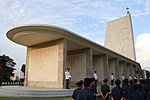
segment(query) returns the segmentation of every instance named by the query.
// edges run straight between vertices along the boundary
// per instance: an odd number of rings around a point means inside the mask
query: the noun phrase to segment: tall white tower
[[[133,34],[132,25],[131,16],[129,12],[128,10],[127,13],[126,16],[120,18],[115,20],[113,20],[107,23],[105,38],[105,42],[104,46],[107,48],[111,49],[111,50],[116,52],[131,59],[135,61],[136,59],[135,50],[134,41]],[[128,9],[127,7],[127,11]]]

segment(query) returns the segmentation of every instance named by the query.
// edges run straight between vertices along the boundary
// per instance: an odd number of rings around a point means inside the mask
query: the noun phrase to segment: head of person
[[[97,71],[94,71],[94,73],[97,73]]]
[[[83,86],[83,81],[81,80],[75,84],[77,85],[77,86],[82,88]]]
[[[137,84],[137,79],[134,79],[133,82],[135,84]]]
[[[133,85],[133,80],[130,80],[130,85]]]
[[[95,78],[91,78],[91,83],[94,84],[95,84]]]
[[[116,86],[120,86],[121,82],[119,79],[115,79],[117,80],[115,82]]]
[[[90,78],[85,78],[84,81],[84,87],[90,87],[91,86],[91,82],[92,82]]]
[[[67,67],[67,71],[70,71],[70,67]]]
[[[121,75],[124,76],[124,74]]]
[[[103,82],[106,83],[108,82],[108,79],[104,79]]]
[[[138,91],[140,88],[141,87],[137,84],[135,84],[134,86],[133,84],[133,89],[134,91]]]
[[[124,84],[128,84],[129,82],[128,78],[126,78],[123,80]]]
[[[113,75],[113,73],[110,74]]]

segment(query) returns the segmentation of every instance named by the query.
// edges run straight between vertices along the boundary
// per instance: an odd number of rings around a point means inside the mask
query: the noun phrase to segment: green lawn
[[[59,98],[22,98],[8,97],[0,97],[0,100],[71,100],[71,97],[65,97],[61,98],[63,97]]]

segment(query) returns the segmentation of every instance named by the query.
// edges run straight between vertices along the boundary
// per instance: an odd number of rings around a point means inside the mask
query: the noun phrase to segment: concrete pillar
[[[93,66],[93,65],[92,61],[93,63],[92,59],[93,61],[92,49],[87,49],[86,54],[86,76],[89,77],[93,77],[93,68],[92,70]]]
[[[127,63],[127,67],[128,69],[127,70],[128,74],[132,76],[133,79],[134,75],[132,72],[132,67],[131,63]]]
[[[67,56],[67,66],[71,67],[71,70],[70,71],[72,76],[71,85],[74,86],[76,82],[82,79],[82,80],[87,77],[92,77],[93,70],[92,69],[93,64],[92,63],[92,50],[90,49],[80,49],[82,50],[68,51]]]
[[[79,81],[79,80],[83,80],[86,76],[86,53],[78,53],[76,54],[69,54],[67,57],[67,67],[68,65],[71,69],[70,72],[72,77],[71,82],[71,86],[75,86],[75,83]]]
[[[125,78],[128,78],[129,74],[128,76],[127,70],[127,66],[125,61],[120,61],[119,64],[120,71],[120,75],[124,74]]]
[[[108,61],[108,55],[106,54],[102,54],[101,56],[103,59],[103,79],[107,78],[109,81],[110,77],[109,74]]]
[[[59,39],[61,40],[52,41],[54,42],[49,42],[33,46],[27,48],[27,61],[26,73],[25,84],[28,86],[40,87],[51,88],[63,88],[63,85],[64,71],[63,71],[65,63],[64,65],[65,56],[64,54],[65,44],[64,39]]]
[[[107,78],[108,80],[109,78],[109,74],[108,61],[108,55],[106,54],[103,54],[99,55],[93,56],[93,66],[92,70],[94,70],[91,72],[97,71],[97,73],[99,77],[99,82],[102,83],[103,79]]]
[[[116,79],[120,79],[120,74],[119,63],[119,59],[115,58],[111,58],[113,59],[109,59],[109,71],[110,69],[109,73],[109,77],[111,73],[114,73],[114,75]]]

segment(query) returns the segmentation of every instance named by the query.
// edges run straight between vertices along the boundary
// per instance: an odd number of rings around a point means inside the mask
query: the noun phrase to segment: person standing
[[[122,84],[123,86],[124,82],[125,77],[123,73],[121,79],[122,77]]]
[[[83,88],[78,96],[77,100],[94,100],[94,96],[91,90],[92,82],[90,78],[85,78],[84,81],[84,88]]]
[[[111,85],[113,86],[114,84],[114,80],[115,78],[113,72],[110,77],[111,81]]]
[[[134,92],[129,95],[129,99],[127,100],[145,100],[147,99],[143,99],[143,95],[139,92],[139,88],[140,88],[138,84],[134,84],[136,85],[133,85],[133,88]],[[149,100],[149,99],[148,98],[148,100]]]
[[[120,86],[121,82],[118,78],[115,82],[116,86],[116,87],[113,88],[111,92],[112,100],[124,100],[125,99],[124,96],[123,90]]]
[[[98,78],[97,71],[94,71],[93,77],[95,78],[95,84],[97,87]]]
[[[24,84],[24,72],[21,71],[20,74],[20,79],[19,86],[23,86]]]
[[[69,86],[71,78],[70,72],[70,68],[68,67],[65,73],[66,86],[66,89],[70,89]]]
[[[109,96],[110,88],[107,84],[108,80],[106,79],[103,80],[104,83],[101,87],[101,91],[102,95],[101,93],[102,97],[102,100],[109,100]]]
[[[132,80],[132,77],[130,73],[129,80]]]
[[[93,100],[96,100],[97,88],[95,84],[95,78],[91,78],[91,82],[92,80],[91,84],[91,88],[90,88],[92,92],[94,97]]]
[[[78,88],[74,90],[72,96],[72,100],[79,100],[77,99],[78,97],[78,96],[80,93],[83,87],[83,81],[81,79],[80,81],[75,84],[79,87]]]

